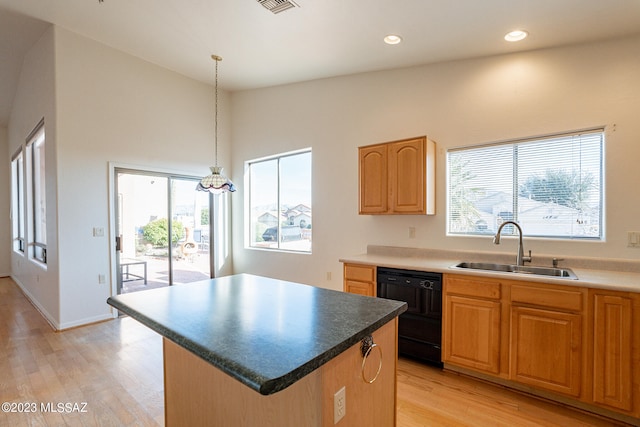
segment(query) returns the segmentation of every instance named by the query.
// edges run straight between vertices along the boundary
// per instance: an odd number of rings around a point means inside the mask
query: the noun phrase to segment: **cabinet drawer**
[[[360,282],[358,281],[345,280],[345,286],[344,291],[349,293],[361,295],[366,296],[376,296],[374,285],[371,283]]]
[[[550,288],[537,286],[529,284],[525,285],[512,284],[511,289],[511,301],[516,303],[553,308],[569,311],[580,312],[583,310],[584,293],[582,288]]]
[[[475,277],[465,276],[459,276],[445,275],[445,292],[448,294],[454,294],[491,299],[501,299],[501,286],[500,282],[483,280]]]
[[[375,282],[375,274],[376,268],[373,266],[360,265],[348,264],[344,264],[344,278],[349,280],[353,280],[365,282]]]

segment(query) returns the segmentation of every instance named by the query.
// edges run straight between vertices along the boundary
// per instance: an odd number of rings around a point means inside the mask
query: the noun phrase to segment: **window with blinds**
[[[604,194],[603,173],[604,129],[594,129],[582,132],[448,150],[447,157],[448,172],[447,217],[448,235],[475,235],[494,234],[502,222],[512,220],[521,225],[524,236],[577,239],[601,239],[603,235],[602,215]],[[515,233],[512,227],[507,225],[502,234]]]

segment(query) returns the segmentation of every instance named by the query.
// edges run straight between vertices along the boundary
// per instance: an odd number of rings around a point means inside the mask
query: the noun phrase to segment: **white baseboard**
[[[15,276],[11,275],[11,277],[16,284],[18,285],[22,292],[29,301],[40,313],[50,325],[56,331],[60,330],[60,325],[37,300],[26,288]]]
[[[106,314],[100,315],[73,321],[71,322],[66,322],[60,325],[60,330],[63,330],[76,327],[83,326],[93,323],[102,322],[100,321],[110,320],[114,318],[110,312]]]
[[[66,329],[73,328],[112,319],[117,317],[115,310],[111,310],[112,312],[90,317],[63,323],[62,324],[56,321],[47,311],[34,297],[17,278],[11,275],[10,276],[19,287],[25,296],[36,309],[41,314],[54,330],[61,331]]]

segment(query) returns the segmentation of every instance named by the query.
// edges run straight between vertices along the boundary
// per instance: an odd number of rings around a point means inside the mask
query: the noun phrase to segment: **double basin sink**
[[[523,266],[508,264],[480,263],[479,262],[462,262],[452,266],[452,268],[463,269],[488,271],[510,273],[535,275],[536,276],[544,276],[556,278],[562,278],[575,280],[579,279],[569,268],[552,268],[532,266]]]

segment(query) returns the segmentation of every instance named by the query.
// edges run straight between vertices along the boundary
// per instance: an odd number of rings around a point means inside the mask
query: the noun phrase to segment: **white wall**
[[[445,232],[445,154],[447,148],[571,130],[601,125],[607,125],[606,175],[606,242],[589,243],[527,239],[526,246],[535,253],[638,259],[640,252],[626,247],[626,231],[640,229],[640,203],[630,192],[628,183],[640,182],[640,168],[635,167],[639,152],[640,122],[636,117],[640,107],[640,38],[349,76],[237,93],[220,95],[220,163],[229,169],[240,190],[231,195],[233,212],[233,266],[227,256],[223,272],[250,272],[337,289],[342,288],[340,257],[365,252],[367,244],[515,252],[515,245],[492,246],[489,238],[446,237]],[[11,273],[53,324],[61,329],[111,316],[105,300],[111,293],[112,219],[109,207],[109,162],[205,175],[213,158],[212,88],[64,30],[51,27],[26,56],[8,128],[8,153],[13,153],[43,116],[47,135],[47,207],[49,262],[46,269],[11,251]],[[243,161],[309,146],[313,147],[314,254],[304,255],[244,249]],[[357,146],[425,134],[437,141],[437,216],[357,216]],[[105,227],[108,237],[92,238],[92,227]],[[98,285],[98,274],[107,274],[107,285]],[[408,227],[416,227],[416,239],[408,239]]]
[[[52,27],[27,55],[9,124],[9,153],[14,152],[41,118],[45,116],[46,136],[48,263],[45,270],[26,258],[12,253],[11,274],[54,326],[61,329],[112,317],[112,312],[106,301],[115,287],[112,263],[114,231],[110,227],[114,219],[110,210],[111,184],[109,178],[110,165],[117,164],[136,168],[198,176],[207,175],[214,160],[213,131],[213,88],[57,27]],[[229,163],[229,139],[228,94],[220,91],[219,163]],[[219,253],[228,255],[219,261],[220,274],[231,273],[232,267],[229,252],[221,249]],[[92,237],[93,226],[105,228],[105,237]],[[98,284],[99,274],[106,274],[107,284]]]
[[[12,153],[9,152],[7,128],[0,127],[0,206],[2,206],[0,213],[0,277],[10,276],[11,256],[11,232],[10,209],[10,174],[11,166],[10,162]]]
[[[214,158],[213,135],[213,91],[211,87],[110,48],[60,28],[56,28],[56,55],[58,134],[57,142],[58,162],[58,223],[60,263],[61,313],[60,323],[63,328],[110,316],[110,308],[105,302],[112,292],[111,280],[116,280],[110,272],[113,249],[110,243],[113,231],[104,237],[92,237],[93,226],[110,230],[108,161],[164,171],[168,169],[197,176],[206,176]],[[226,161],[228,153],[228,126],[225,121],[226,94],[221,92],[220,161]],[[107,274],[107,284],[98,284],[98,274]]]
[[[640,200],[634,196],[633,183],[640,182],[637,160],[640,156],[640,121],[636,118],[640,107],[640,37],[614,41],[348,76],[232,94],[233,180],[243,183],[243,161],[310,146],[313,150],[313,255],[307,255],[249,250],[244,247],[244,187],[233,195],[234,266],[236,272],[250,272],[337,289],[342,287],[340,257],[365,252],[367,244],[502,252],[516,254],[515,242],[506,240],[499,248],[493,245],[490,238],[446,237],[446,148],[499,141],[606,125],[606,242],[581,242],[535,239],[526,239],[525,246],[536,254],[587,256],[638,259],[640,250],[626,248],[626,232],[640,229]],[[427,134],[437,142],[437,215],[432,217],[418,216],[358,216],[357,211],[357,146]],[[408,227],[416,227],[416,239],[408,238]],[[332,272],[333,280],[327,281],[326,272]]]
[[[52,27],[46,31],[25,56],[8,125],[9,152],[13,153],[25,145],[25,140],[43,117],[45,121],[45,134],[46,200],[47,246],[48,262],[46,266],[32,260],[28,253],[30,246],[24,255],[11,250],[11,275],[48,320],[56,327],[60,318],[59,295],[57,236],[56,229],[57,216],[56,207],[56,158],[55,154],[56,134],[54,52],[54,32]],[[31,223],[25,215],[25,242],[31,241],[32,231]],[[29,188],[30,182],[28,170],[25,166],[27,179],[24,184]],[[27,201],[32,195],[27,192]]]

